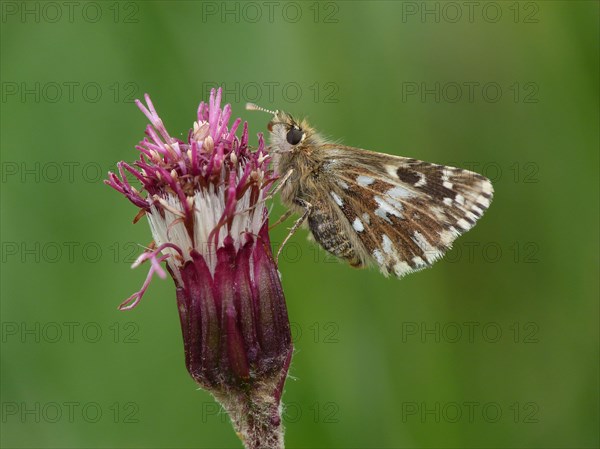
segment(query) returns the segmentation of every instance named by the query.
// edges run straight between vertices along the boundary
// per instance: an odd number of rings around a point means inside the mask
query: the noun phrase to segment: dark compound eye
[[[301,141],[304,134],[301,130],[295,127],[292,127],[288,132],[286,138],[287,142],[292,145],[297,145]]]

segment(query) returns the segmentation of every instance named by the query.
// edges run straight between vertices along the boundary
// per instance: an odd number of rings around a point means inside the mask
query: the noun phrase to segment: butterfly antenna
[[[255,111],[260,111],[269,113],[273,115],[277,115],[277,111],[273,111],[259,106],[253,103],[246,103],[246,110]]]

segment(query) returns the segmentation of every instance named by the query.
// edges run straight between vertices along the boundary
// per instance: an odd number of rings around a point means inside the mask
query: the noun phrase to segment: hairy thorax
[[[317,242],[326,250],[337,257],[347,260],[352,266],[362,266],[364,262],[364,257],[359,256],[353,241],[348,234],[348,227],[340,220],[341,216],[337,211],[331,209],[331,203],[327,197],[329,193],[327,189],[323,190],[323,186],[327,186],[329,173],[324,168],[323,162],[319,154],[311,153],[304,149],[299,148],[292,152],[287,152],[276,155],[275,160],[275,166],[279,175],[283,177],[292,170],[281,191],[281,198],[284,204],[301,215],[308,209],[309,213],[307,217],[308,226]]]
[[[317,192],[316,187],[316,182],[322,174],[320,171],[321,164],[313,155],[303,148],[297,148],[296,150],[283,153],[275,154],[274,159],[274,164],[275,172],[282,178],[287,177],[285,183],[281,190],[281,198],[283,203],[297,210],[304,209],[303,202],[311,203],[315,201]]]

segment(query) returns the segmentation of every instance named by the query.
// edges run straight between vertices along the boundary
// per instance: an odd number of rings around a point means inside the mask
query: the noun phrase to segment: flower
[[[202,102],[198,108],[197,119],[185,142],[169,135],[149,98],[145,95],[146,105],[135,102],[150,121],[144,138],[136,148],[142,153],[134,164],[117,163],[119,174],[109,173],[106,183],[122,194],[140,210],[134,222],[146,214],[155,243],[140,256],[133,266],[150,261],[150,270],[142,287],[119,306],[121,310],[131,309],[140,302],[154,274],[164,278],[163,262],[174,281],[184,343],[186,366],[193,379],[202,387],[210,391],[229,413],[234,426],[247,448],[283,448],[280,400],[292,353],[291,334],[284,297],[276,264],[272,256],[268,228],[268,214],[264,203],[275,177],[268,167],[270,159],[260,134],[257,151],[251,151],[248,144],[248,128],[245,122],[240,138],[235,136],[242,119],[236,119],[230,127],[231,109],[229,103],[221,110],[221,90],[212,89],[208,105]],[[141,192],[129,183],[127,173],[141,182]]]

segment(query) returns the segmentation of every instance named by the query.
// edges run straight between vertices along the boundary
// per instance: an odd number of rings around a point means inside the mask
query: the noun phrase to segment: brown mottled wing
[[[447,251],[458,236],[471,229],[489,206],[493,195],[492,184],[488,179],[476,173],[457,168],[433,164],[413,159],[393,156],[339,145],[326,145],[321,148],[326,156],[323,170],[328,174],[333,202],[347,220],[346,233],[357,238],[355,251],[365,259],[369,258],[377,264],[385,275],[392,274],[400,277],[413,271],[428,267]]]

